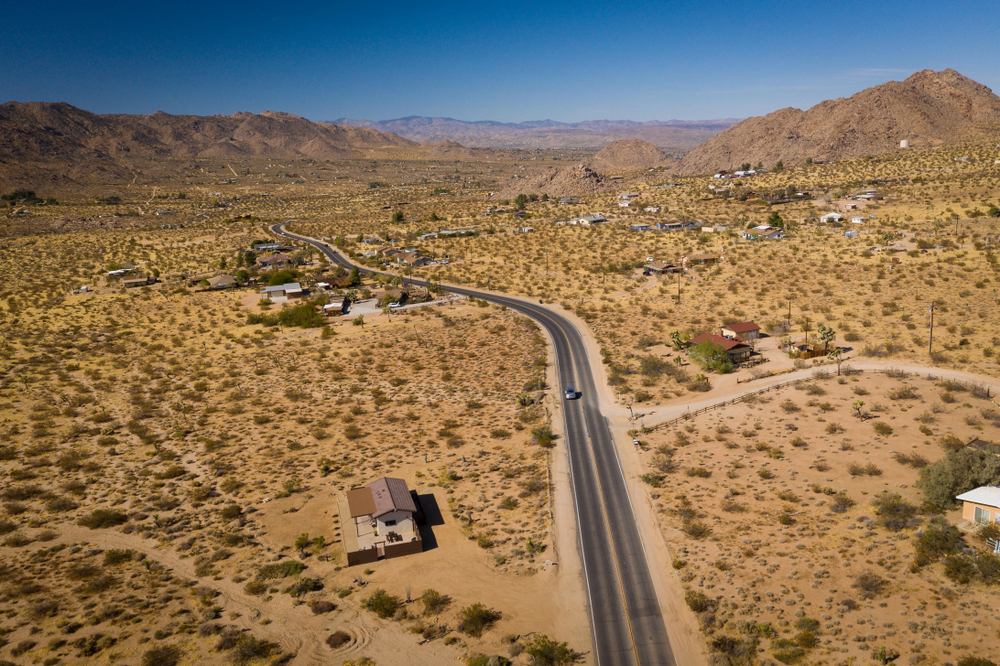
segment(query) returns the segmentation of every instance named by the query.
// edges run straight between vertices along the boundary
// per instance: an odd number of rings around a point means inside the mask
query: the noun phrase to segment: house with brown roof
[[[416,251],[409,251],[399,254],[396,258],[398,263],[415,267],[422,266],[429,264],[432,260]]]
[[[686,268],[690,265],[709,264],[714,263],[720,260],[720,255],[713,253],[706,252],[702,253],[696,253],[683,257],[681,261],[682,268]]]
[[[402,479],[383,477],[363,487],[351,489],[346,494],[346,500],[340,503],[341,522],[349,566],[377,561],[422,552],[423,545],[418,527],[423,518],[417,501]]]
[[[210,288],[215,290],[231,288],[237,285],[237,281],[233,276],[227,275],[219,275],[208,279],[207,281]]]
[[[272,255],[259,259],[258,260],[258,264],[264,267],[271,267],[288,265],[291,261],[290,257],[281,253]]]
[[[138,277],[123,279],[122,282],[123,287],[128,288],[133,288],[155,284],[156,279],[150,276],[136,276]]]
[[[739,340],[733,339],[728,339],[713,333],[705,333],[691,339],[688,346],[693,346],[706,341],[710,341],[715,344],[721,346],[726,352],[728,359],[731,363],[740,363],[747,360],[753,352],[752,348]]]
[[[759,325],[752,321],[740,322],[723,325],[720,329],[720,335],[729,339],[737,339],[746,342],[756,341],[759,337],[760,331]]]
[[[656,274],[673,273],[677,273],[682,269],[678,266],[661,261],[654,261],[649,263],[645,264],[644,269]]]

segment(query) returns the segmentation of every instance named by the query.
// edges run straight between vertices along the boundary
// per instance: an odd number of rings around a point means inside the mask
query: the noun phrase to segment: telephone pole
[[[933,330],[933,324],[934,304],[932,303],[928,308],[930,316],[930,326],[928,348],[928,354],[932,356]]]

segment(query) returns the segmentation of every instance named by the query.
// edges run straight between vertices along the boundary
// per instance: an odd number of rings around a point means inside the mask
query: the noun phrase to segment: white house
[[[833,222],[840,222],[844,220],[843,216],[836,212],[832,212],[824,215],[819,218],[820,222],[826,223]]]
[[[644,212],[655,213],[656,213],[660,212],[661,208],[660,207],[652,206],[648,206],[643,209]]]
[[[863,224],[866,220],[867,219],[863,216],[852,216],[850,219],[850,223],[853,224]]]

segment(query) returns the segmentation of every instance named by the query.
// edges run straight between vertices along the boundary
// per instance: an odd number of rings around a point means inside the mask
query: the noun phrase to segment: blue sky
[[[446,116],[468,120],[702,119],[759,115],[788,106],[803,108],[889,80],[901,80],[916,70],[953,68],[1000,93],[1000,50],[990,46],[1000,26],[1000,3],[945,3],[920,0],[878,2],[635,2],[575,2],[435,3],[243,2],[57,2],[38,0],[5,6],[4,38],[0,39],[0,101],[63,101],[99,113],[227,113],[278,109],[321,121],[344,117],[382,120],[409,115]]]

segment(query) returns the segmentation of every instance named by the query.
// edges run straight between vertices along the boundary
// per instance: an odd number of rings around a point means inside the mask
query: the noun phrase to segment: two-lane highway
[[[676,663],[668,640],[663,617],[611,432],[597,405],[597,389],[582,335],[569,320],[547,308],[519,299],[455,287],[446,287],[447,291],[504,305],[535,320],[547,331],[554,345],[560,389],[572,385],[581,392],[578,400],[564,401],[565,432],[584,570],[589,601],[596,661],[601,666],[672,666]],[[285,231],[282,224],[271,227],[274,234],[314,245],[333,262],[351,268],[353,264],[322,242]],[[427,285],[415,279],[414,284]]]

